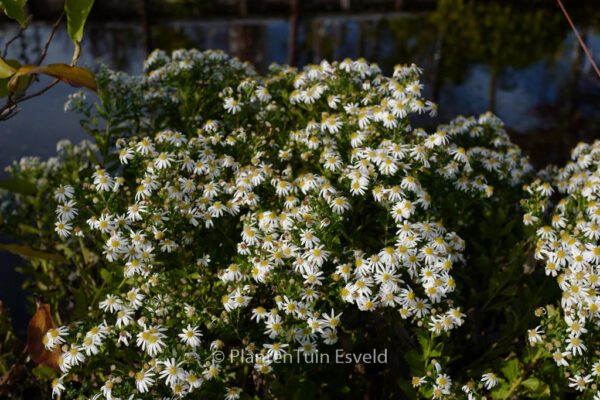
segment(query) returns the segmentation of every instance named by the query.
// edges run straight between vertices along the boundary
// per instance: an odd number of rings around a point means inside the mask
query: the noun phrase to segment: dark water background
[[[148,46],[171,50],[179,48],[222,49],[254,64],[259,71],[265,71],[272,62],[285,63],[292,59],[300,66],[325,59],[332,60],[363,57],[378,64],[389,74],[397,63],[415,63],[424,68],[425,96],[439,103],[439,116],[434,120],[427,119],[420,125],[430,129],[458,115],[477,114],[491,109],[503,119],[513,140],[523,147],[537,167],[552,163],[564,163],[571,147],[581,140],[589,141],[600,137],[600,79],[595,75],[562,14],[551,8],[523,10],[493,2],[470,6],[458,1],[456,6],[420,13],[378,13],[354,15],[316,15],[299,18],[296,37],[290,38],[290,19],[271,17],[198,20],[178,20],[153,24],[149,29],[138,22],[90,22],[86,28],[80,65],[93,69],[102,64],[134,74],[141,73]],[[23,156],[53,156],[57,140],[68,138],[75,142],[87,137],[79,125],[77,115],[63,112],[63,104],[73,88],[59,84],[45,95],[22,104],[22,111],[9,121],[0,123],[0,169]],[[0,252],[0,297],[13,310],[15,325],[21,330],[28,318],[24,308],[20,276],[13,270],[19,259]],[[22,63],[35,61],[50,29],[50,24],[36,23],[11,48],[8,58],[18,58]],[[600,64],[600,12],[575,14],[580,31],[596,60]],[[52,43],[46,62],[69,62],[73,50],[65,30],[60,30]],[[2,24],[0,28],[0,43],[16,34],[15,24]],[[291,55],[289,44],[294,42],[295,51]],[[0,177],[7,177],[2,169]]]

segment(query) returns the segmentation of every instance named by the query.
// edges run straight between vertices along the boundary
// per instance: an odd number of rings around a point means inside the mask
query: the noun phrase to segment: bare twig
[[[11,118],[19,112],[18,103],[20,103],[39,96],[43,94],[60,82],[60,79],[56,79],[43,88],[29,95],[23,93],[21,97],[15,98],[11,95],[9,95],[4,106],[0,108],[0,122]],[[44,46],[41,51],[36,64],[40,66],[47,56],[49,47],[57,31],[61,24],[65,14],[64,11],[53,25]],[[71,65],[76,65],[80,55],[81,49],[78,43],[76,44],[74,50]],[[33,80],[34,76],[33,75],[28,78],[27,87],[29,87]]]
[[[4,121],[10,119],[18,113],[19,109],[17,108],[17,104],[39,96],[43,94],[60,82],[60,79],[55,79],[49,84],[43,88],[31,94],[23,96],[17,99],[13,99],[9,98],[6,105],[0,109],[0,121]]]
[[[4,121],[9,119],[13,117],[18,112],[16,104],[10,103],[9,105],[8,101],[1,109],[0,107],[0,121]]]
[[[590,63],[598,76],[600,78],[600,70],[596,64],[591,53],[579,33],[568,13],[563,5],[561,0],[556,0],[560,8],[565,16],[576,36]]]
[[[8,53],[8,49],[11,44],[22,35],[25,29],[26,29],[30,22],[32,17],[33,16],[29,15],[26,20],[24,26],[20,27],[19,30],[15,36],[10,39],[4,44],[4,48],[2,54],[2,58],[5,59]]]
[[[49,47],[63,19],[65,14],[64,11],[63,11],[57,20],[53,25],[49,35],[37,61],[37,65],[41,65],[41,64],[44,60],[46,58]]]
[[[18,102],[20,102],[28,100],[32,98],[40,96],[60,82],[60,79],[56,79],[52,81],[52,82],[42,89],[32,94],[26,95],[18,99]]]

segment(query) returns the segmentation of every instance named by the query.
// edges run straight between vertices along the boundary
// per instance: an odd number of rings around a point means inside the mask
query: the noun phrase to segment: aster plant
[[[43,350],[57,354],[51,393],[62,398],[289,398],[304,397],[511,398],[515,396],[543,397],[558,388],[545,383],[559,374],[558,370],[535,372],[540,364],[553,366],[544,351],[532,352],[527,343],[544,341],[540,329],[527,336],[540,304],[556,300],[556,292],[546,287],[544,269],[527,257],[533,241],[527,226],[542,220],[543,200],[552,193],[551,184],[538,184],[528,160],[510,140],[500,120],[489,112],[477,117],[459,117],[431,132],[415,126],[418,117],[435,116],[436,105],[422,97],[421,70],[415,65],[397,65],[389,76],[363,59],[309,65],[301,69],[275,65],[262,77],[249,65],[217,51],[178,50],[169,55],[157,50],[148,57],[141,77],[104,70],[97,77],[101,102],[91,104],[82,93],[72,96],[64,108],[83,114],[82,124],[95,143],[61,144],[60,157],[50,162],[24,160],[10,169],[16,178],[34,183],[35,196],[53,191],[46,203],[21,194],[4,196],[6,220],[44,214],[44,236],[35,236],[34,247],[60,252],[61,260],[42,260],[44,275],[70,279],[61,301],[49,288],[38,288],[56,310],[57,326],[44,331]],[[386,353],[385,364],[309,362],[322,355],[357,354],[372,350]],[[580,314],[568,312],[568,321],[582,321],[577,335],[567,331],[564,351],[580,356],[586,348],[572,343],[588,330]],[[596,375],[591,372],[569,379],[587,391]],[[548,244],[538,242],[535,256],[546,257]],[[544,319],[563,314],[553,309]],[[518,202],[528,192],[536,198]],[[551,238],[542,228],[540,241]],[[562,308],[582,303],[563,301]]]

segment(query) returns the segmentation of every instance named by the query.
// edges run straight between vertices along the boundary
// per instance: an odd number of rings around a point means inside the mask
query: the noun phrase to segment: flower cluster
[[[108,283],[87,321],[49,331],[44,338],[47,349],[61,348],[60,366],[64,374],[52,388],[59,395],[74,375],[85,382],[91,372],[80,367],[83,362],[106,353],[121,366],[99,373],[104,381],[96,397],[113,398],[135,395],[183,397],[193,392],[220,390],[228,400],[238,398],[241,390],[232,384],[240,370],[240,360],[215,361],[216,352],[238,348],[254,355],[255,382],[277,372],[277,361],[289,352],[320,353],[337,343],[346,315],[365,312],[385,313],[408,321],[406,325],[440,335],[462,325],[466,316],[451,297],[457,286],[451,271],[464,262],[465,241],[443,223],[446,200],[490,198],[497,186],[518,187],[531,168],[516,146],[511,144],[501,122],[489,113],[473,119],[461,117],[431,133],[411,125],[410,115],[435,112],[435,105],[421,97],[420,69],[413,65],[396,67],[391,77],[384,76],[378,66],[361,59],[307,66],[302,70],[274,65],[266,77],[259,76],[247,65],[218,52],[177,51],[170,57],[158,51],[147,60],[144,79],[128,81],[155,112],[129,132],[120,130],[114,145],[106,144],[110,155],[77,187],[66,182],[56,189],[56,233],[76,249],[85,239],[107,267],[102,278]],[[452,379],[435,362],[436,378],[430,381],[435,399],[452,393]],[[180,119],[171,117],[175,108],[185,114]],[[417,386],[431,379],[422,377]],[[485,385],[494,386],[490,376]]]
[[[524,216],[524,224],[534,226],[536,239],[535,257],[544,263],[546,275],[555,278],[562,294],[559,309],[549,306],[536,311],[542,319],[542,325],[529,331],[529,340],[532,345],[544,344],[558,366],[563,367],[568,371],[570,386],[581,392],[593,390],[600,381],[600,358],[597,353],[600,314],[600,141],[590,144],[579,144],[572,152],[572,160],[562,169],[545,171],[538,180],[526,186],[529,197],[525,204],[527,212]]]

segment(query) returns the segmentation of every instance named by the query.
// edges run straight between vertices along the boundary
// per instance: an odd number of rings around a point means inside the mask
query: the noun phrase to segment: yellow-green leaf
[[[65,260],[63,256],[59,254],[49,253],[45,251],[34,249],[28,246],[15,244],[8,244],[0,243],[0,251],[5,251],[21,256],[25,258],[30,258],[41,259],[59,262],[64,262]]]
[[[10,18],[18,22],[21,27],[25,27],[26,24],[25,9],[26,0],[0,0],[0,9]]]
[[[6,97],[9,93],[8,88],[8,83],[10,78],[14,73],[13,71],[8,77],[0,78],[0,98]],[[15,72],[21,65],[17,60],[11,59],[5,60],[5,61],[0,58],[0,61],[8,65],[8,67],[3,67],[7,69],[12,68]],[[21,85],[17,85],[17,91],[20,90],[19,86],[23,86],[22,82]]]
[[[34,74],[45,74],[61,80],[70,85],[76,87],[85,87],[93,91],[97,91],[96,81],[94,75],[89,71],[81,67],[64,64],[50,64],[45,66],[27,65],[23,66],[18,69],[11,78],[8,84],[9,91],[12,92],[17,88],[18,78],[24,76]]]
[[[1,58],[0,59],[0,78],[7,78],[12,76],[17,70],[17,69],[12,66],[5,61]]]
[[[86,20],[95,0],[66,0],[65,3],[64,9],[67,16],[67,27],[69,35],[74,43],[80,43],[83,36],[84,27]]]

